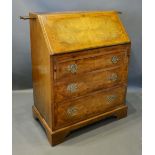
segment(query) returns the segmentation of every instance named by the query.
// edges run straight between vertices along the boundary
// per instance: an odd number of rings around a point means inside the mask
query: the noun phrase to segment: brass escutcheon
[[[117,63],[119,60],[120,59],[116,56],[112,56],[111,60],[113,64]]]
[[[72,93],[76,92],[77,90],[77,84],[76,83],[72,83],[67,86],[67,91],[71,92]]]
[[[75,107],[70,107],[67,109],[67,113],[68,115],[73,117],[74,116],[77,114],[77,108]]]
[[[108,79],[108,80],[115,81],[118,79],[118,75],[116,73],[112,73],[112,74]]]
[[[107,102],[110,103],[114,101],[117,97],[116,95],[109,95],[111,96],[107,96]]]
[[[75,64],[71,64],[69,65],[68,66],[68,71],[70,71],[72,73],[76,73],[78,68],[79,67]]]

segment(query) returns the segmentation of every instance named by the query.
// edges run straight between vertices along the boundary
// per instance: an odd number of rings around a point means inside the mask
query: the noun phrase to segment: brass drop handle
[[[78,87],[77,88],[77,83],[72,83],[67,86],[67,91],[71,93],[72,93],[76,92]]]
[[[69,65],[68,66],[68,71],[72,73],[76,73],[78,68],[77,64],[71,64]]]
[[[116,56],[112,56],[111,60],[113,64],[116,64],[119,60],[120,59]]]
[[[70,107],[67,109],[67,112],[68,116],[72,117],[76,115],[77,115],[77,111],[78,111],[76,107],[74,106]]]
[[[23,16],[20,16],[20,19],[26,20],[31,19],[36,19],[36,17]]]
[[[115,99],[116,101],[117,96],[115,95],[109,95],[111,96],[107,96],[107,102],[110,103],[112,103]]]
[[[122,12],[120,11],[115,11],[119,14],[122,14]]]
[[[114,82],[115,81],[118,79],[118,75],[115,73],[114,73],[107,79]]]

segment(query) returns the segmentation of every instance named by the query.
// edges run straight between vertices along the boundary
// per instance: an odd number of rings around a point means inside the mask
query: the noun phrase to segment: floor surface
[[[32,90],[17,91],[13,91],[13,151],[13,155],[74,155],[141,155],[141,129],[142,125],[141,114],[141,89],[129,88],[127,94],[128,116],[125,118],[119,120],[113,119],[106,119],[92,125],[85,127],[74,132],[68,137],[66,141],[58,145],[53,147],[49,144],[44,131],[39,122],[33,119],[31,109],[33,102]]]

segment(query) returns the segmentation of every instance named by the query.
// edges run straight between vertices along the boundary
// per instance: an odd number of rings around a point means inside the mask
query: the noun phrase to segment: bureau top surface
[[[50,52],[52,55],[56,54],[65,53],[87,49],[95,48],[114,45],[122,44],[131,42],[120,20],[116,11],[97,11],[99,12],[94,11],[88,12],[80,12],[46,13],[30,13],[30,17],[34,16],[37,17],[37,21],[40,23],[44,37],[46,40],[47,46],[49,46]]]

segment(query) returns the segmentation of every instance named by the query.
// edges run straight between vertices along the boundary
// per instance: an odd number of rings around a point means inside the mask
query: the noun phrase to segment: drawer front
[[[126,87],[118,87],[111,90],[106,91],[102,91],[94,93],[86,97],[81,98],[77,100],[64,103],[62,103],[56,106],[57,107],[55,113],[55,128],[59,128],[67,126],[86,119],[103,113],[107,111],[112,110],[117,107],[123,104],[124,104],[125,101]]]
[[[127,54],[127,49],[126,52],[121,52],[121,50],[111,50],[113,51],[106,53],[108,54],[102,54],[105,52],[100,53],[100,52],[93,53],[89,55],[85,55],[81,56],[79,51],[77,55],[70,55],[70,57],[64,56],[56,58],[55,63],[55,79],[58,79],[63,78],[67,76],[71,76],[73,77],[77,75],[89,72],[96,70],[107,68],[120,66],[127,62],[128,59]]]
[[[119,84],[126,82],[127,78],[127,69],[126,71],[123,67],[119,67],[114,69],[109,70],[105,70],[96,72],[92,72],[92,73],[81,76],[76,77],[74,78],[70,78],[66,77],[65,79],[55,82],[54,86],[55,96],[55,102],[57,103],[62,101],[68,99],[79,96],[84,95],[93,91],[99,90],[99,89],[111,87],[116,85]]]

